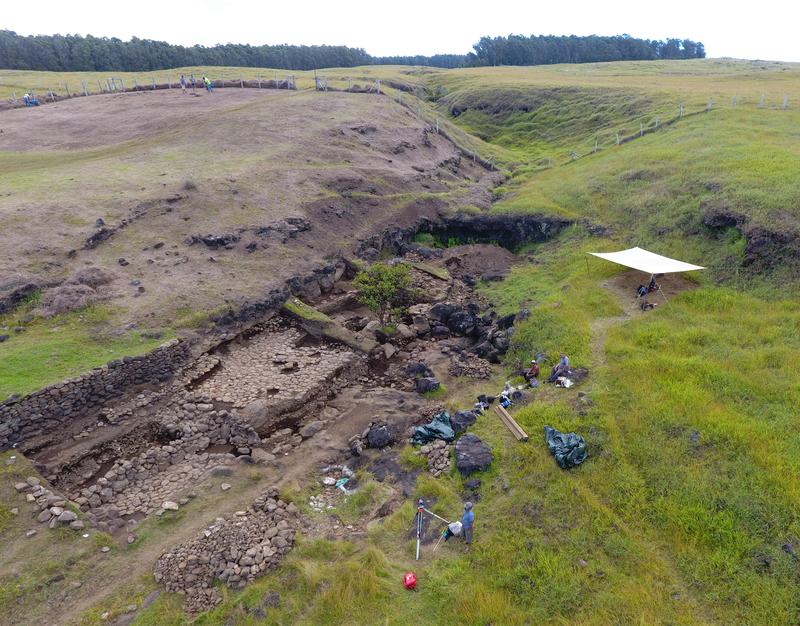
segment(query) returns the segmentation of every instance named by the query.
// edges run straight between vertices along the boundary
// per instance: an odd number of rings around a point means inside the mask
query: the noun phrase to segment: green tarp
[[[412,445],[424,445],[432,442],[437,439],[441,439],[448,442],[452,441],[455,437],[455,433],[450,421],[450,415],[445,410],[433,416],[432,421],[426,425],[417,426],[414,430],[411,439]]]

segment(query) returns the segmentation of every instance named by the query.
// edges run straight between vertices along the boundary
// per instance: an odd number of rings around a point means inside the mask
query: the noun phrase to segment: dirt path
[[[675,560],[660,548],[658,544],[627,523],[600,497],[594,492],[586,480],[577,473],[575,477],[575,489],[587,505],[613,520],[617,529],[633,542],[642,553],[655,565],[654,571],[668,577],[678,586],[681,602],[689,604],[697,615],[704,615],[704,620],[712,621],[697,596],[688,585],[683,583]],[[658,315],[656,311],[643,312],[635,298],[636,288],[643,278],[641,272],[627,271],[602,282],[597,286],[608,291],[618,302],[623,310],[621,315],[594,319],[591,324],[591,349],[592,369],[596,371],[609,364],[605,349],[609,332],[612,328],[647,315]],[[659,282],[666,295],[656,297],[663,301],[697,286],[679,275],[662,277]],[[611,417],[606,420],[611,445],[619,459],[619,463],[628,464],[624,452],[625,448],[616,418]]]

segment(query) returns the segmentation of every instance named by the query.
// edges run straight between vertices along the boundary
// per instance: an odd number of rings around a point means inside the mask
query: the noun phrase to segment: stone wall
[[[191,351],[187,342],[175,339],[144,355],[116,360],[77,378],[70,379],[35,392],[19,400],[7,400],[0,405],[0,451],[38,435],[50,432],[115,398],[119,397],[132,387],[142,384],[164,381],[168,379],[191,358]]]

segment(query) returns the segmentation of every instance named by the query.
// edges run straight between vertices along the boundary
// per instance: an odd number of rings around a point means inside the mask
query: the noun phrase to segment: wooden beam
[[[528,435],[502,406],[496,406],[495,410],[501,420],[511,432],[518,441],[528,441]]]

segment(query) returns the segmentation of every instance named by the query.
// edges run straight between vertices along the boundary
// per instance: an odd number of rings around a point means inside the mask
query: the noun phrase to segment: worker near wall
[[[465,546],[465,552],[469,552],[473,537],[474,515],[473,506],[472,502],[467,501],[464,506],[464,513],[461,520]]]

